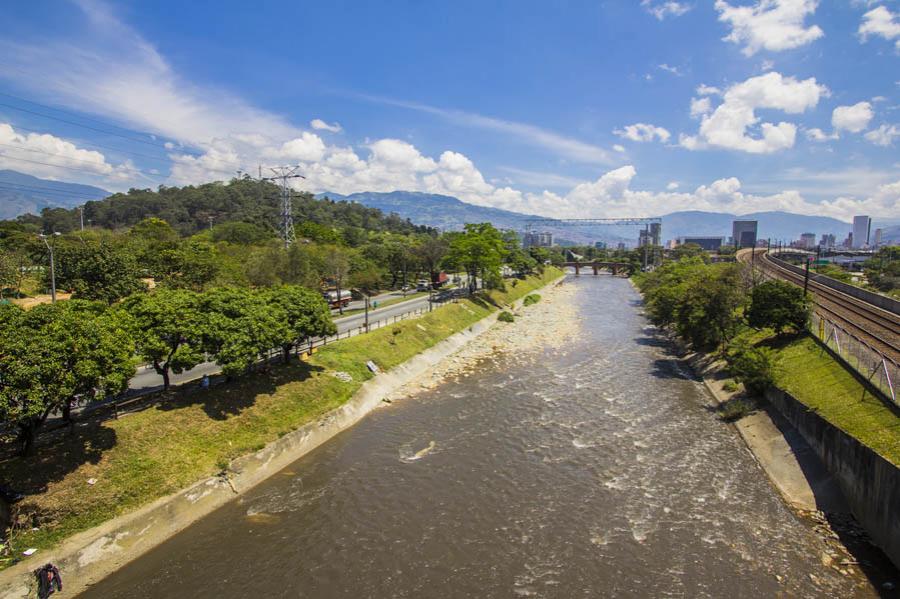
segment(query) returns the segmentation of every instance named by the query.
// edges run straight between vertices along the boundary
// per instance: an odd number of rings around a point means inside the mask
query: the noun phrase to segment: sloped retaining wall
[[[235,459],[230,465],[225,476],[211,477],[175,494],[162,498],[135,511],[74,536],[55,549],[44,553],[38,560],[29,560],[0,572],[0,599],[22,599],[35,596],[32,570],[48,562],[54,563],[61,571],[67,596],[76,594],[158,545],[235,497],[263,481],[341,432],[354,425],[381,403],[385,396],[416,379],[445,358],[472,341],[496,322],[498,311],[462,330],[400,365],[365,382],[349,401],[317,420],[309,423],[271,443],[258,452]],[[559,283],[562,277],[547,284]],[[521,305],[521,298],[513,304]]]
[[[817,454],[831,474],[837,481],[854,515],[874,540],[896,566],[900,567],[900,468],[893,464],[823,418],[788,393],[776,388],[770,388],[766,393],[766,397],[791,423]]]

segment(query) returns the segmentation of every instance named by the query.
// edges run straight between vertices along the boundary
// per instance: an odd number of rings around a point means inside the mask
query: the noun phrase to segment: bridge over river
[[[564,268],[573,268],[576,275],[580,275],[582,269],[591,269],[594,275],[598,275],[601,270],[608,270],[613,275],[626,272],[629,263],[600,261],[570,261],[563,264]]]

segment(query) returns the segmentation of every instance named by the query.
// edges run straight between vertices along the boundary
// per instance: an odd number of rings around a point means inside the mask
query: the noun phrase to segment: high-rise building
[[[823,234],[820,240],[819,245],[822,247],[827,249],[834,248],[836,243],[836,239],[834,234]]]
[[[732,237],[736,248],[752,248],[756,246],[757,238],[758,221],[752,220],[737,220],[733,222],[733,232]]]
[[[550,232],[540,232],[526,231],[523,237],[523,248],[534,247],[552,247],[553,243],[553,234]]]
[[[807,249],[811,249],[816,247],[816,242],[815,244],[816,236],[814,233],[802,233],[800,239],[800,246]]]
[[[868,247],[870,239],[871,225],[871,218],[867,216],[854,216],[853,220],[852,237],[852,248],[856,249]]]
[[[881,228],[877,228],[874,232],[872,245],[874,249],[880,248],[882,244],[882,239],[883,231]]]
[[[603,241],[596,241],[594,244],[594,248],[597,249],[607,249],[607,243]]]
[[[677,238],[677,245],[694,244],[699,246],[706,251],[718,251],[722,246],[724,242],[724,237],[706,236],[687,236]]]

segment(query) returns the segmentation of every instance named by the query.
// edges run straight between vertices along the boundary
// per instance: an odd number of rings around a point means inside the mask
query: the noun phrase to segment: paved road
[[[428,305],[428,296],[421,296],[412,299],[375,310],[370,309],[369,314],[370,323],[380,320],[392,318]],[[151,366],[140,366],[129,384],[129,391],[133,394],[138,394],[162,387],[163,383],[162,377],[154,371]],[[205,374],[211,376],[220,372],[220,368],[215,362],[205,362],[186,372],[170,375],[170,382],[174,385],[200,378]],[[365,323],[365,313],[359,313],[353,315],[334,319],[339,334],[349,331],[358,331]],[[396,295],[385,294],[376,298],[380,301],[396,297]]]

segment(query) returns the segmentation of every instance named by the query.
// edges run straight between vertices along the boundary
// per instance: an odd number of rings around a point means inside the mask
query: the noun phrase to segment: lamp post
[[[49,252],[50,259],[51,279],[51,298],[52,304],[56,302],[55,266],[54,255],[54,248],[48,241],[48,236],[42,233],[38,235],[43,242],[44,242]],[[54,232],[52,236],[59,236],[60,232]]]

